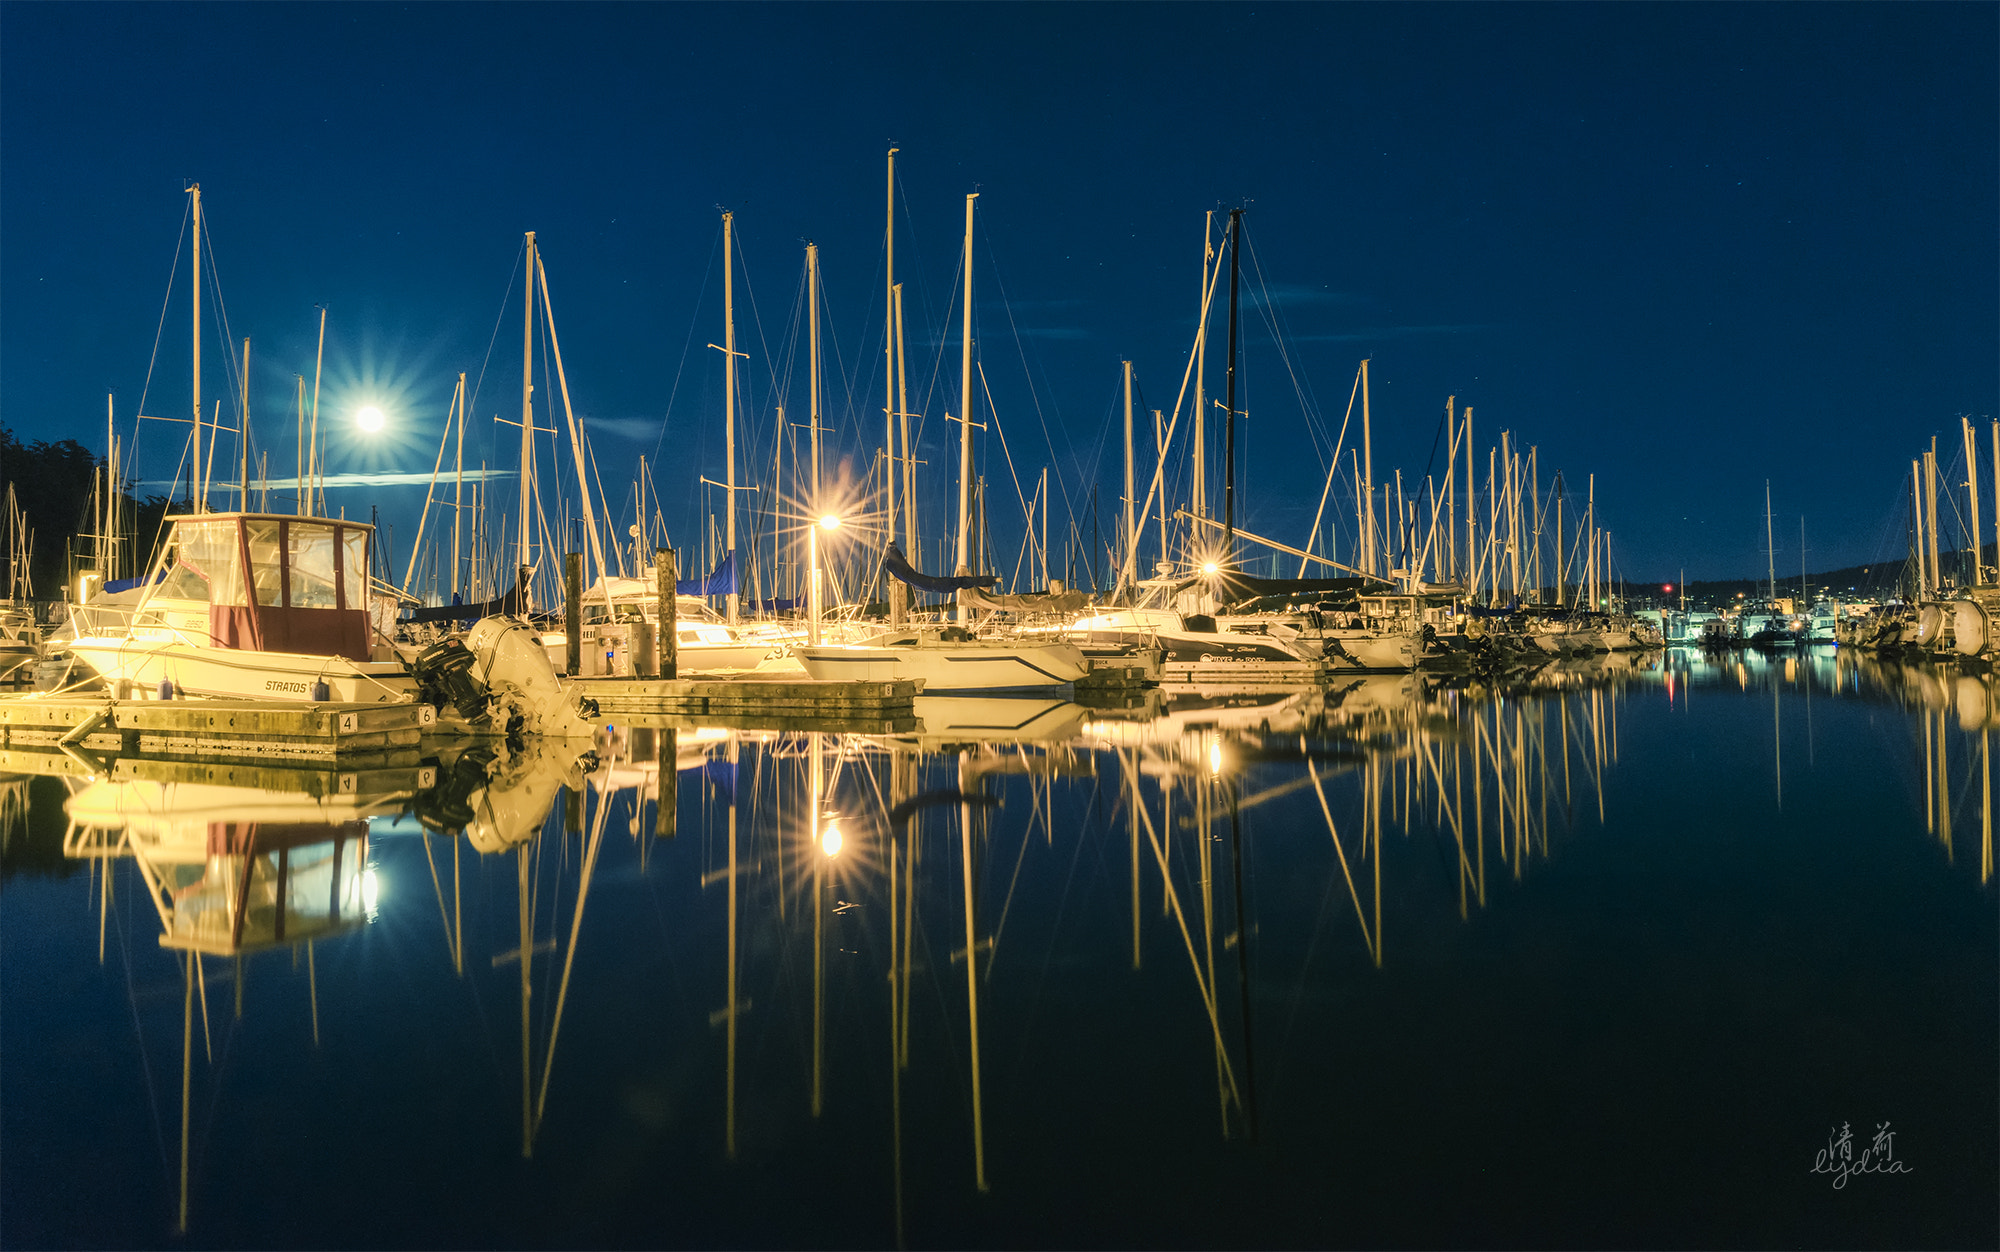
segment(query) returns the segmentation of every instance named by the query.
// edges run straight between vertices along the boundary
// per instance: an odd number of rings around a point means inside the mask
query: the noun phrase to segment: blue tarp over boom
[[[708,577],[679,580],[676,584],[677,593],[682,595],[703,596],[724,596],[735,593],[737,589],[733,554],[724,557]]]
[[[936,576],[926,575],[912,566],[896,544],[891,543],[886,550],[882,564],[887,572],[912,587],[935,593],[951,593],[963,588],[975,588],[982,589],[996,585],[999,580],[997,576]]]

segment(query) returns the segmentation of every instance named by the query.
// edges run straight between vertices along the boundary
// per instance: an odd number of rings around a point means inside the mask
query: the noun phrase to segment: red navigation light
[[[1670,584],[1663,584],[1662,589],[1663,593],[1673,593],[1673,586]]]

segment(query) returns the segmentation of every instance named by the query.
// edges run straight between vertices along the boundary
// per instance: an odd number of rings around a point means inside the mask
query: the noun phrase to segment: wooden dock
[[[392,754],[388,763],[346,770],[322,761],[217,762],[161,757],[121,756],[104,762],[102,772],[93,772],[79,759],[55,750],[28,748],[0,748],[0,775],[90,777],[113,782],[137,781],[228,786],[321,796],[346,796],[425,791],[436,785],[437,767],[419,762],[414,751]]]
[[[116,700],[101,693],[51,694],[0,695],[0,748],[78,749],[86,753],[239,760],[339,761],[413,750],[436,723],[436,710],[425,704],[349,704],[210,699],[154,700]]]
[[[917,685],[911,682],[819,681],[778,676],[745,675],[740,677],[681,679],[598,677],[567,680],[597,703],[602,718],[612,720],[640,715],[676,715],[700,718],[703,725],[738,725],[742,728],[785,729],[830,729],[825,723],[847,721],[866,724],[910,718]]]

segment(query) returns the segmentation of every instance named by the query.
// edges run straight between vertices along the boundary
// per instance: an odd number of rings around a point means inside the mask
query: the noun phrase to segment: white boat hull
[[[1080,650],[1070,644],[975,640],[955,643],[826,644],[797,646],[793,651],[810,678],[823,681],[921,681],[924,692],[1046,689],[1070,685],[1088,673],[1088,662]]]
[[[162,681],[170,681],[178,694],[305,702],[314,701],[314,684],[325,683],[327,701],[346,703],[391,703],[416,699],[416,680],[401,662],[356,662],[338,657],[206,647],[176,640],[97,636],[85,636],[72,641],[68,650],[94,669],[112,688],[125,681],[142,691],[156,690]]]

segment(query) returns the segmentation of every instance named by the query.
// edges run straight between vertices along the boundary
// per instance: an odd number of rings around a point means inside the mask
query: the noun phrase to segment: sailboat
[[[7,535],[8,583],[6,601],[0,604],[0,680],[6,680],[37,658],[40,641],[40,631],[34,614],[30,576],[31,540],[25,517],[11,482],[7,485],[5,504]]]
[[[913,681],[930,693],[950,691],[1042,690],[1070,686],[1089,672],[1089,662],[1080,649],[1067,641],[977,634],[969,628],[974,611],[961,596],[955,625],[912,627],[898,625],[856,642],[796,644],[792,653],[814,680]],[[976,192],[966,196],[960,414],[960,476],[957,517],[957,575],[947,579],[926,578],[903,561],[885,557],[884,565],[908,584],[936,590],[990,586],[994,580],[970,575],[972,448],[972,240]],[[817,612],[809,614],[809,625],[817,632]]]

